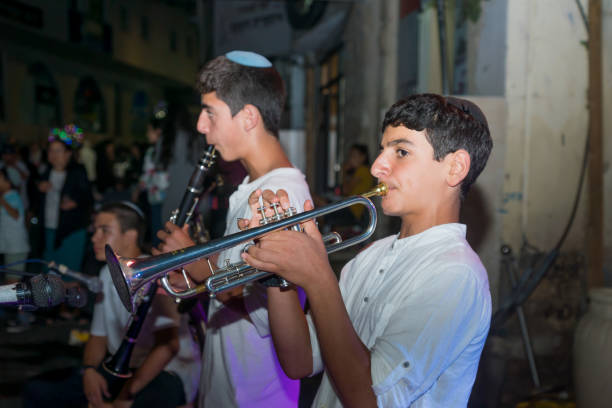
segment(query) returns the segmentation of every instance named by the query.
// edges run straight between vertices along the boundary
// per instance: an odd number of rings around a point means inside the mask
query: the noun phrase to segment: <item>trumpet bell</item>
[[[105,245],[105,254],[111,277],[120,299],[125,308],[131,313],[135,313],[135,306],[132,301],[133,294],[137,290],[132,290],[132,271],[130,265],[133,260],[129,259],[123,259],[115,254],[110,245]]]

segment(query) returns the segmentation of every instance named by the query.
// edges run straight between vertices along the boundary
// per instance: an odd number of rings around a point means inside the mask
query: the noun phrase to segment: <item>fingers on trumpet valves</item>
[[[261,217],[260,221],[260,225],[265,225],[269,223],[279,221],[283,219],[291,216],[297,214],[296,208],[292,207],[288,207],[287,209],[283,209],[281,205],[277,202],[272,202],[267,206],[263,205],[257,209]]]

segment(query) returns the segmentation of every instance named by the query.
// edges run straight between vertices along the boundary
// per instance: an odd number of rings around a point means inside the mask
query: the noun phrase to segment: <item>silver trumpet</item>
[[[183,291],[177,291],[172,288],[166,274],[203,258],[209,257],[226,249],[240,245],[244,245],[273,231],[291,228],[305,222],[357,204],[365,206],[370,216],[369,224],[361,234],[344,240],[336,233],[324,237],[327,253],[333,253],[364,241],[372,235],[376,227],[377,217],[375,206],[368,198],[374,196],[384,196],[387,192],[387,186],[382,183],[371,190],[361,195],[350,197],[344,200],[312,210],[293,215],[289,213],[287,217],[271,223],[213,240],[207,243],[193,246],[147,258],[123,258],[116,255],[108,244],[105,249],[107,261],[113,282],[124,305],[129,312],[135,311],[134,297],[139,288],[153,280],[160,279],[161,284],[170,295],[179,298],[189,298],[207,291],[212,295],[265,277],[272,274],[257,269],[243,262],[227,265],[210,276],[205,283]]]

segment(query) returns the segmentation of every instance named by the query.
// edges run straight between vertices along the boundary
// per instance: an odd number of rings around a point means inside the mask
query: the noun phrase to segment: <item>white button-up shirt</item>
[[[374,243],[345,266],[340,279],[340,289],[352,323],[361,340],[370,349],[372,385],[379,407],[466,407],[475,377],[481,352],[489,329],[491,314],[491,302],[487,274],[480,260],[465,239],[465,224],[446,224],[433,227],[419,234],[401,239],[392,235]],[[342,407],[326,373],[312,407]],[[324,368],[313,322],[309,317],[315,374]]]

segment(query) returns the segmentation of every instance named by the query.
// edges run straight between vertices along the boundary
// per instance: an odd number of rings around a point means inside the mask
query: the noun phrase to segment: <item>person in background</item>
[[[374,185],[374,179],[370,173],[368,151],[367,146],[362,144],[355,144],[350,147],[348,158],[343,166],[342,187],[342,196],[353,196],[369,190]]]
[[[81,148],[79,152],[79,158],[78,162],[84,166],[87,173],[88,179],[91,183],[95,183],[97,178],[97,174],[96,173],[97,169],[96,164],[97,159],[97,155],[91,144],[91,141],[85,139]]]
[[[366,145],[360,144],[353,144],[350,149],[348,156],[342,168],[342,176],[341,193],[343,197],[347,197],[360,194],[371,189],[374,184],[374,179],[370,173],[369,164],[368,149]],[[348,208],[348,211],[342,211],[332,216],[324,217],[332,226],[349,226],[353,228],[360,228],[367,224],[367,220],[363,219],[365,208],[360,205],[355,205]]]
[[[30,174],[27,185],[27,193],[30,204],[31,204],[26,213],[26,225],[28,232],[30,248],[30,256],[33,258],[42,258],[43,248],[43,237],[44,232],[40,227],[39,221],[40,195],[38,188],[38,184],[41,180],[42,175],[46,173],[49,168],[46,151],[41,146],[40,142],[34,142],[22,147],[20,151],[22,159],[26,164],[29,170]],[[31,264],[29,267],[37,270],[38,266]]]
[[[91,187],[84,167],[74,160],[73,152],[80,146],[82,139],[82,130],[74,125],[68,125],[63,128],[53,128],[49,134],[48,157],[50,167],[41,177],[38,187],[40,193],[39,208],[39,225],[44,228],[43,241],[43,256],[45,260],[65,265],[69,268],[78,271],[81,267],[87,236],[86,229],[90,222],[90,218],[93,201]]]
[[[97,300],[91,325],[91,335],[85,347],[82,366],[63,375],[51,373],[29,381],[24,389],[24,408],[48,407],[137,408],[170,408],[189,406],[195,398],[200,370],[199,351],[187,327],[187,316],[178,314],[175,301],[160,290],[155,297],[144,322],[130,361],[134,374],[124,385],[115,401],[105,402],[109,395],[107,380],[97,371],[107,355],[113,355],[121,344],[125,330],[130,319],[130,313],[126,311],[113,284],[108,267],[104,265],[100,273],[103,289],[102,295]],[[96,260],[105,261],[105,245],[109,245],[119,254],[124,257],[134,258],[142,256],[143,237],[146,226],[143,212],[131,202],[111,202],[103,204],[95,216],[93,225],[94,232],[91,238]]]
[[[2,264],[9,264],[26,259],[30,249],[28,241],[28,237],[25,222],[25,209],[20,196],[10,179],[6,168],[0,168],[0,254],[4,255],[4,260]],[[13,269],[23,271],[25,268],[25,264],[18,264],[11,267]],[[20,279],[16,275],[12,281]],[[6,276],[13,277],[11,274]]]
[[[155,111],[147,127],[147,137],[149,145],[144,154],[142,171],[139,184],[141,190],[146,191],[149,210],[149,223],[153,246],[160,242],[154,233],[162,228],[162,208],[166,195],[166,191],[170,184],[169,176],[167,170],[167,166],[170,160],[170,155],[171,151],[168,138],[165,142],[162,136],[162,129],[168,113],[166,103],[161,103],[156,106]],[[136,201],[134,196],[132,201]]]
[[[25,210],[19,194],[12,183],[10,179],[6,168],[0,168],[0,254],[3,258],[0,263],[4,265],[11,264],[25,260],[30,249],[25,222]],[[25,324],[29,323],[27,319],[30,316],[23,313],[19,309],[16,320],[8,320],[10,331],[17,331],[11,329],[19,327],[23,328]],[[3,277],[0,281],[9,284],[20,281],[22,276],[13,274],[3,274]],[[25,271],[26,263],[17,263],[9,267],[9,269],[19,271]]]
[[[195,166],[205,149],[204,137],[195,132],[195,118],[190,113],[185,105],[177,102],[170,102],[167,107],[167,113],[162,125],[161,135],[162,139],[162,152],[160,156],[161,165],[166,169],[170,183],[167,189],[162,207],[161,215],[164,222],[171,216],[172,211],[178,207],[190,177],[195,170]]]
[[[6,169],[9,177],[13,185],[20,195],[23,205],[26,210],[29,208],[29,200],[27,190],[27,185],[30,174],[28,167],[21,159],[18,153],[17,148],[14,144],[5,144],[2,150],[2,164]]]
[[[46,153],[42,147],[40,142],[32,142],[28,147],[27,156],[27,160],[32,167],[36,170],[38,176],[43,174],[47,170],[48,166],[47,158]]]
[[[96,158],[95,164],[96,174],[95,193],[96,201],[100,201],[108,189],[114,188],[116,182],[116,178],[113,169],[116,160],[115,149],[115,144],[112,140],[108,139],[97,144],[95,148]]]

